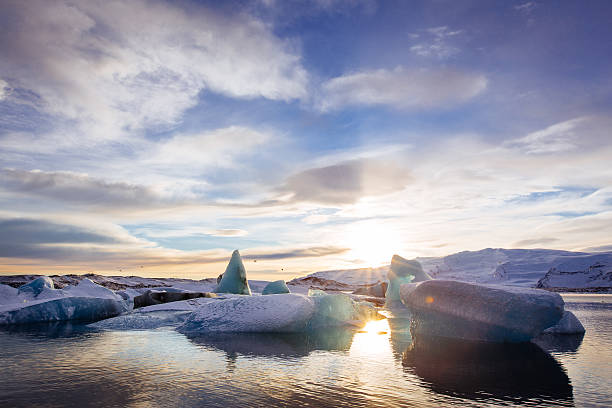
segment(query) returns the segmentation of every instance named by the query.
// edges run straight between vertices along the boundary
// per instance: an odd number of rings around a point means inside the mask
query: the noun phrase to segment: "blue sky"
[[[406,257],[435,256],[490,247],[584,250],[609,246],[612,227],[612,138],[610,134],[612,97],[612,6],[607,1],[353,1],[349,0],[200,2],[151,0],[91,2],[87,1],[2,1],[0,12],[0,274],[86,272],[193,277],[216,276],[235,247],[248,259],[247,269],[253,278],[290,277],[317,270],[381,265],[395,253]]]

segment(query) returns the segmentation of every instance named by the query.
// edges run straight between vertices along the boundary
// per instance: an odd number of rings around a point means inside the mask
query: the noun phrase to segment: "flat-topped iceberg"
[[[562,318],[565,303],[559,294],[536,289],[494,285],[487,285],[445,280],[430,280],[408,288],[403,291],[402,301],[410,310],[412,314],[411,332],[415,335],[424,335],[474,340],[500,342],[519,342],[528,341],[540,333],[545,329],[554,325]]]
[[[69,286],[63,289],[55,289],[52,280],[47,277],[41,277],[19,288],[17,292],[2,290],[10,296],[4,298],[0,307],[0,324],[21,324],[41,322],[74,320],[95,321],[118,315],[130,309],[129,302],[111,290],[96,284],[88,279],[83,279],[77,286]]]
[[[246,270],[242,261],[239,251],[235,250],[233,253],[224,273],[222,274],[215,292],[218,293],[231,293],[236,294],[251,295],[251,291],[246,276]]]
[[[279,294],[290,293],[290,291],[286,284],[284,280],[279,280],[268,283],[261,292],[263,294],[261,295]]]
[[[346,295],[340,294],[317,294],[313,296],[307,296],[299,294],[280,294],[272,296],[237,297],[213,301],[206,303],[195,310],[178,330],[184,333],[241,332],[297,332],[326,327],[334,327],[355,324],[360,321],[370,320],[377,317],[377,311],[368,303],[355,302]]]

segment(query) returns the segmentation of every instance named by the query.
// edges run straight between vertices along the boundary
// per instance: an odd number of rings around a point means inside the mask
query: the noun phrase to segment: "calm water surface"
[[[0,331],[0,407],[50,407],[73,406],[87,407],[262,406],[413,406],[417,407],[466,406],[549,406],[612,407],[612,295],[565,295],[567,309],[575,313],[587,329],[585,336],[560,336],[539,338],[534,344],[512,345],[481,345],[420,339],[412,340],[406,328],[409,318],[391,314],[389,319],[371,324],[361,331],[333,330],[307,335],[230,335],[189,338],[170,329],[139,331],[93,331],[77,325],[49,325]]]

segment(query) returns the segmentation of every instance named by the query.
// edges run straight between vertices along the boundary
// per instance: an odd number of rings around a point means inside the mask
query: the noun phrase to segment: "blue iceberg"
[[[240,255],[239,251],[235,250],[232,254],[231,258],[223,274],[215,291],[217,293],[229,293],[247,295],[251,295],[251,291],[246,276],[246,271]]]
[[[38,296],[45,288],[50,289],[54,289],[54,283],[52,279],[46,276],[42,276],[37,278],[30,282],[18,288],[18,294],[29,294],[33,296]]]
[[[545,329],[554,325],[561,319],[564,311],[564,302],[559,294],[536,289],[496,285],[489,285],[443,280],[430,280],[413,286],[402,287],[402,301],[412,313],[411,334],[496,342],[521,342],[528,341],[539,334]]]
[[[94,321],[118,315],[130,309],[129,302],[111,290],[96,284],[88,279],[84,279],[76,286],[69,286],[63,289],[55,289],[52,280],[47,277],[41,277],[25,285],[21,286],[17,292],[3,291],[10,295],[2,303],[0,310],[0,324],[22,324],[42,322],[75,320]]]
[[[286,284],[284,280],[276,280],[278,281],[271,282],[266,285],[262,291],[262,295],[279,294],[290,293],[290,291]]]
[[[346,295],[340,294],[329,295],[322,293],[314,293],[313,297],[299,294],[280,294],[273,296],[236,297],[210,301],[195,310],[178,330],[185,333],[246,332],[299,332],[326,327],[334,327],[358,324],[379,317],[374,307],[366,302],[355,302]]]
[[[407,260],[397,255],[394,255],[391,262],[390,269],[387,275],[389,282],[385,296],[388,302],[398,302],[401,300],[400,293],[400,286],[407,283],[431,280],[431,278],[423,269],[420,263],[415,260]]]

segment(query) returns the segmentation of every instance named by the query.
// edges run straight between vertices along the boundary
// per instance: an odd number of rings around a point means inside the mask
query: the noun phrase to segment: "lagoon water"
[[[535,343],[516,345],[480,345],[419,339],[415,348],[407,328],[408,318],[396,314],[385,320],[371,323],[363,330],[328,330],[307,335],[269,335],[240,334],[189,338],[169,328],[139,331],[95,331],[79,325],[60,324],[0,329],[0,406],[9,407],[124,407],[333,406],[368,407],[517,406],[549,407],[553,406],[612,407],[612,295],[566,295],[566,308],[577,315],[587,330],[584,336],[551,336],[538,338]]]

